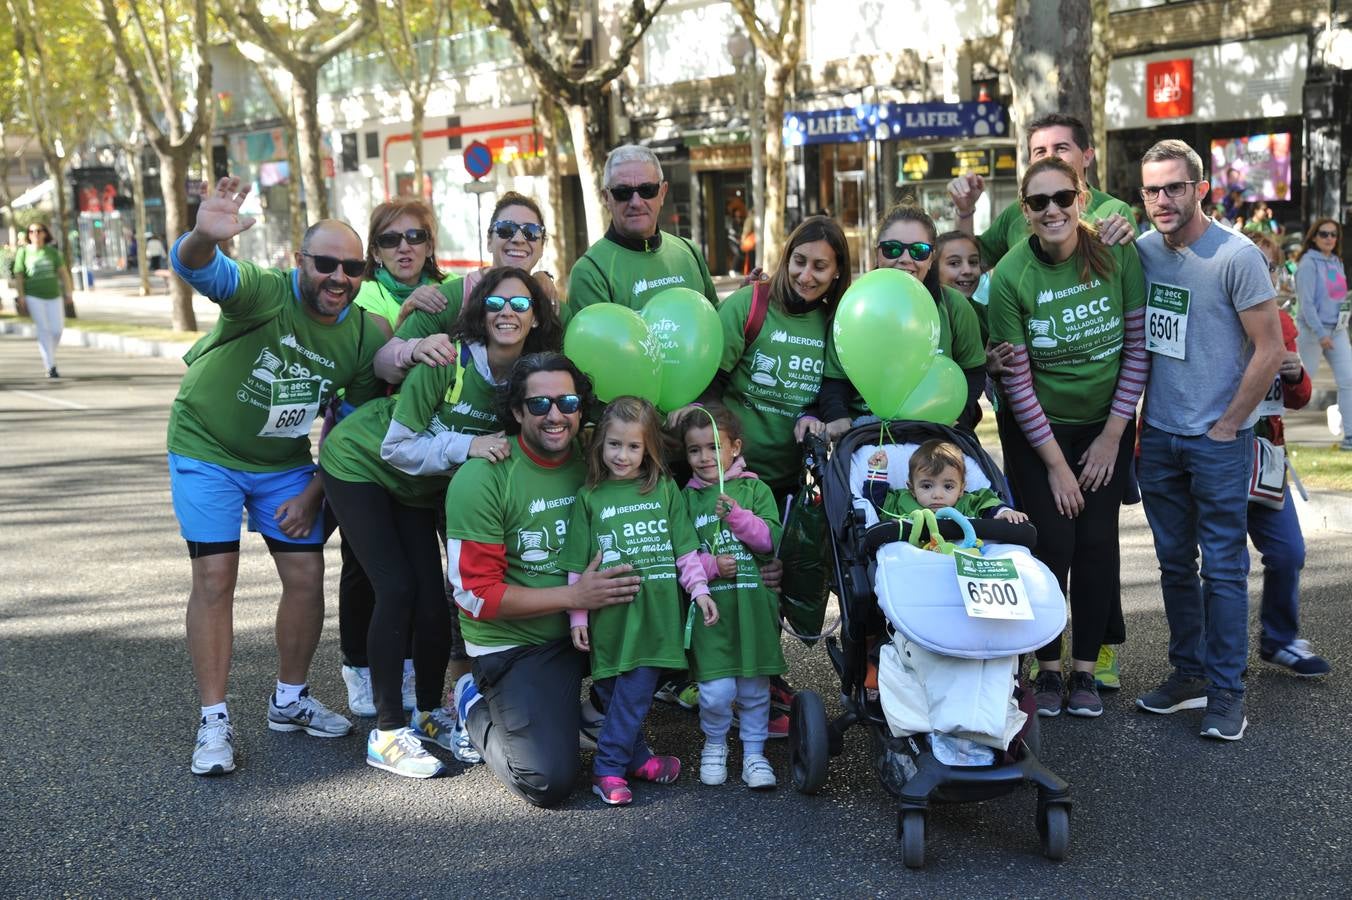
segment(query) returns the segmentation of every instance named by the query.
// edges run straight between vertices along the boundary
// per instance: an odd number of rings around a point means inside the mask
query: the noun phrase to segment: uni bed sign
[[[1149,62],[1146,68],[1146,118],[1171,118],[1189,116],[1193,113],[1193,59],[1187,58]]]

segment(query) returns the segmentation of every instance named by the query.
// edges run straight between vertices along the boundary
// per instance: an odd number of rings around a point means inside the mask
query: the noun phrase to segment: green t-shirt
[[[753,287],[745,286],[727,298],[719,309],[725,344],[720,369],[731,376],[722,402],[737,415],[743,426],[743,454],[748,466],[777,491],[790,486],[801,468],[801,453],[792,436],[797,419],[816,401],[821,385],[828,325],[827,312],[818,304],[804,314],[792,314],[770,302],[761,330],[750,347],[745,344],[745,324],[749,314]]]
[[[678,669],[686,667],[683,639],[684,611],[675,558],[697,550],[698,544],[685,504],[674,481],[664,476],[649,494],[639,494],[637,479],[609,480],[581,491],[571,512],[567,540],[558,564],[567,572],[582,573],[599,551],[602,555],[601,569],[628,563],[642,579],[640,590],[631,603],[611,606],[589,612],[592,679],[610,677],[644,666]]]
[[[321,445],[320,463],[326,473],[343,481],[377,483],[406,506],[433,507],[442,497],[455,464],[445,461],[446,475],[409,475],[380,458],[380,449],[392,420],[413,431],[435,435],[450,431],[478,435],[498,431],[493,391],[473,364],[461,372],[465,383],[454,404],[447,398],[455,382],[457,366],[436,367],[421,365],[412,368],[399,395],[375,399],[357,408],[337,425]]]
[[[611,239],[613,228],[605,237],[593,244],[571,269],[567,302],[560,307],[560,314],[565,325],[578,310],[595,303],[608,302],[618,303],[636,311],[641,309],[653,296],[670,287],[685,287],[698,291],[717,306],[718,295],[703,255],[685,238],[659,231],[660,239],[646,250],[631,249]]]
[[[437,287],[446,300],[446,308],[439,313],[428,313],[422,310],[414,310],[396,330],[396,336],[403,340],[414,340],[434,334],[450,332],[458,317],[464,301],[464,275],[453,275]]]
[[[26,245],[19,247],[13,262],[13,271],[17,274],[22,274],[24,279],[24,294],[42,299],[55,299],[61,296],[61,286],[59,278],[59,270],[65,265],[61,252],[54,246],[48,244],[39,249]]]
[[[962,369],[982,368],[985,364],[985,352],[980,323],[972,303],[959,292],[946,285],[941,287],[941,299],[937,306],[939,314],[940,332],[937,354],[950,357]],[[828,334],[823,377],[838,380],[848,380],[835,348],[833,337]],[[872,414],[867,404],[855,391],[850,404],[851,417],[856,418]]]
[[[1091,274],[1087,281],[1080,278],[1080,262],[1074,257],[1053,266],[1041,261],[1033,251],[1030,238],[1013,249],[993,271],[988,315],[992,342],[1026,346],[1029,355],[1035,393],[1048,419],[1054,423],[1089,424],[1103,421],[1108,415],[1118,376],[1124,336],[1124,313],[1144,307],[1145,287],[1142,267],[1135,244],[1107,247],[1115,268],[1106,280]]]
[[[295,272],[261,268],[248,262],[238,262],[238,288],[232,296],[220,301],[220,317],[211,332],[196,343],[183,358],[189,366],[169,415],[168,446],[170,452],[239,470],[260,472],[283,471],[312,463],[309,434],[313,419],[338,390],[346,389],[348,400],[357,405],[378,394],[379,384],[372,370],[372,360],[384,339],[361,313],[348,314],[334,324],[320,323],[307,314],[295,292]]]
[[[777,596],[762,585],[758,559],[714,513],[719,490],[716,484],[700,489],[688,487],[683,492],[702,551],[715,555],[734,555],[738,572],[732,577],[709,580],[710,594],[718,606],[719,622],[708,628],[698,616],[693,626],[691,644],[688,655],[692,677],[699,682],[728,677],[755,677],[786,672],[780,639]],[[726,480],[725,492],[743,508],[752,512],[769,526],[772,543],[778,543],[782,532],[771,488],[756,478],[743,477]]]
[[[984,511],[1005,505],[998,495],[988,488],[983,488],[977,490],[963,493],[953,508],[969,519],[981,518]],[[910,488],[895,490],[888,490],[883,506],[884,512],[895,516],[904,517],[918,509],[922,508]]]
[[[398,318],[404,299],[397,295],[398,288],[393,290],[383,282],[378,271],[377,277],[364,279],[360,289],[354,300],[355,304],[365,310],[383,318],[388,322],[392,330],[398,327]],[[424,275],[418,286],[427,285],[440,286]],[[407,294],[412,290],[405,289]]]
[[[994,267],[1014,247],[1025,240],[1030,232],[1019,202],[1010,203],[999,215],[994,222],[977,239],[983,259],[988,267]],[[1130,222],[1135,222],[1134,216],[1129,205],[1101,191],[1091,188],[1089,205],[1084,210],[1082,218],[1091,224],[1099,222],[1113,214],[1121,214]]]
[[[530,588],[552,588],[567,584],[567,576],[558,561],[567,535],[569,512],[585,479],[586,465],[579,451],[557,466],[544,466],[529,457],[516,437],[509,458],[495,464],[479,458],[469,460],[452,480],[446,494],[446,529],[448,538],[505,546],[507,568],[503,579],[506,584]],[[534,646],[567,637],[569,631],[567,613],[562,611],[529,618],[477,620],[460,610],[462,635],[470,645],[500,649],[523,645]]]

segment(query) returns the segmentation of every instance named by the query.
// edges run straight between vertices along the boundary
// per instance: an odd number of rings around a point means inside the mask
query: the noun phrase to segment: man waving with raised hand
[[[183,357],[189,367],[170,412],[168,431],[170,482],[175,513],[191,559],[192,583],[187,612],[187,636],[201,704],[201,718],[190,770],[197,775],[220,775],[235,769],[233,728],[225,701],[233,635],[233,601],[239,561],[241,509],[247,512],[250,530],[263,534],[283,586],[276,621],[278,679],[266,713],[270,730],[337,738],[348,733],[352,725],[310,695],[305,679],[320,636],[323,615],[322,490],[312,459],[309,436],[313,419],[340,388],[354,404],[375,395],[377,383],[370,364],[382,341],[361,315],[347,315],[365,266],[362,241],[347,223],[328,219],[309,227],[291,271],[271,270],[225,256],[218,247],[254,225],[254,220],[239,213],[249,190],[234,177],[222,178],[201,202],[194,229],[177,240],[170,255],[174,272],[221,307],[218,324]]]

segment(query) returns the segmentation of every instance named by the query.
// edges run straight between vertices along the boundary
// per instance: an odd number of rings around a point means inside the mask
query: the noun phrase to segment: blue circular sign
[[[466,147],[463,152],[464,164],[467,171],[474,178],[481,179],[488,175],[492,168],[493,164],[492,154],[490,148],[482,142],[476,141]]]

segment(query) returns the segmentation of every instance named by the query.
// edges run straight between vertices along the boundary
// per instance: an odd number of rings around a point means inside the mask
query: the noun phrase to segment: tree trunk
[[[601,129],[602,119],[600,115],[601,99],[598,92],[581,98],[580,102],[565,101],[564,105],[576,158],[585,214],[588,244],[600,239],[605,230],[601,193],[605,152]]]
[[[775,61],[767,59],[764,105],[765,130],[764,139],[764,201],[762,233],[757,234],[757,262],[768,272],[776,265],[785,237],[786,163],[783,139],[783,120],[786,103],[786,87],[793,69]]]
[[[140,145],[129,145],[123,149],[127,153],[132,184],[134,207],[134,233],[139,249],[137,256],[137,269],[139,280],[139,292],[141,296],[147,296],[151,294],[148,259],[145,250],[147,223],[145,200],[144,177]]]
[[[420,200],[426,199],[424,192],[424,153],[423,140],[426,104],[424,99],[410,93],[412,112],[412,149],[414,168],[414,196]]]
[[[305,229],[305,208],[302,200],[301,181],[301,159],[296,130],[292,128],[284,128],[286,150],[289,172],[286,186],[288,202],[289,232],[289,247],[288,260],[291,253],[299,252]]]
[[[1090,0],[1092,25],[1090,103],[1090,110],[1106,111],[1106,92],[1111,56],[1108,40],[1109,32],[1109,15],[1108,0]],[[1089,125],[1095,154],[1095,158],[1088,171],[1088,179],[1092,185],[1101,187],[1108,169],[1108,152],[1106,115],[1100,114]]]
[[[563,173],[559,167],[559,149],[561,145],[559,131],[559,106],[552,95],[541,90],[539,115],[535,117],[540,127],[540,146],[544,148],[545,180],[544,196],[540,198],[540,206],[551,211],[557,216],[564,216],[563,193]],[[545,253],[561,288],[568,286],[568,272],[574,258],[569,245],[569,222],[565,219],[559,218],[544,224],[547,230],[549,246]]]
[[[166,217],[166,242],[170,244],[188,230],[188,208],[186,184],[190,159],[196,151],[196,147],[189,145],[174,147],[169,153],[156,148],[160,163],[160,180]],[[170,278],[170,288],[172,299],[173,328],[177,331],[196,331],[197,325],[192,305],[193,291],[181,278]]]
[[[292,87],[294,99],[301,167],[301,179],[304,189],[308,225],[312,225],[321,220],[329,218],[329,205],[323,170],[322,149],[322,135],[318,120],[317,102],[318,90],[318,67],[292,70]]]
[[[1010,64],[1013,99],[1013,116],[1016,133],[1023,135],[1026,123],[1040,115],[1057,112],[1077,117],[1092,130],[1094,118],[1090,103],[1090,55],[1084,51],[1091,41],[1090,0],[1015,0],[1014,25]],[[1027,164],[1027,141],[1021,139],[1018,150],[1021,171]]]
[[[53,181],[53,189],[55,200],[55,221],[52,229],[58,247],[63,248],[63,256],[67,272],[71,272],[79,248],[75,245],[79,241],[71,242],[69,232],[69,212],[66,195],[66,182],[64,161],[53,152],[47,160],[47,165]],[[74,318],[78,315],[72,298],[63,305],[66,318]],[[83,282],[74,286],[81,290],[86,286]]]

